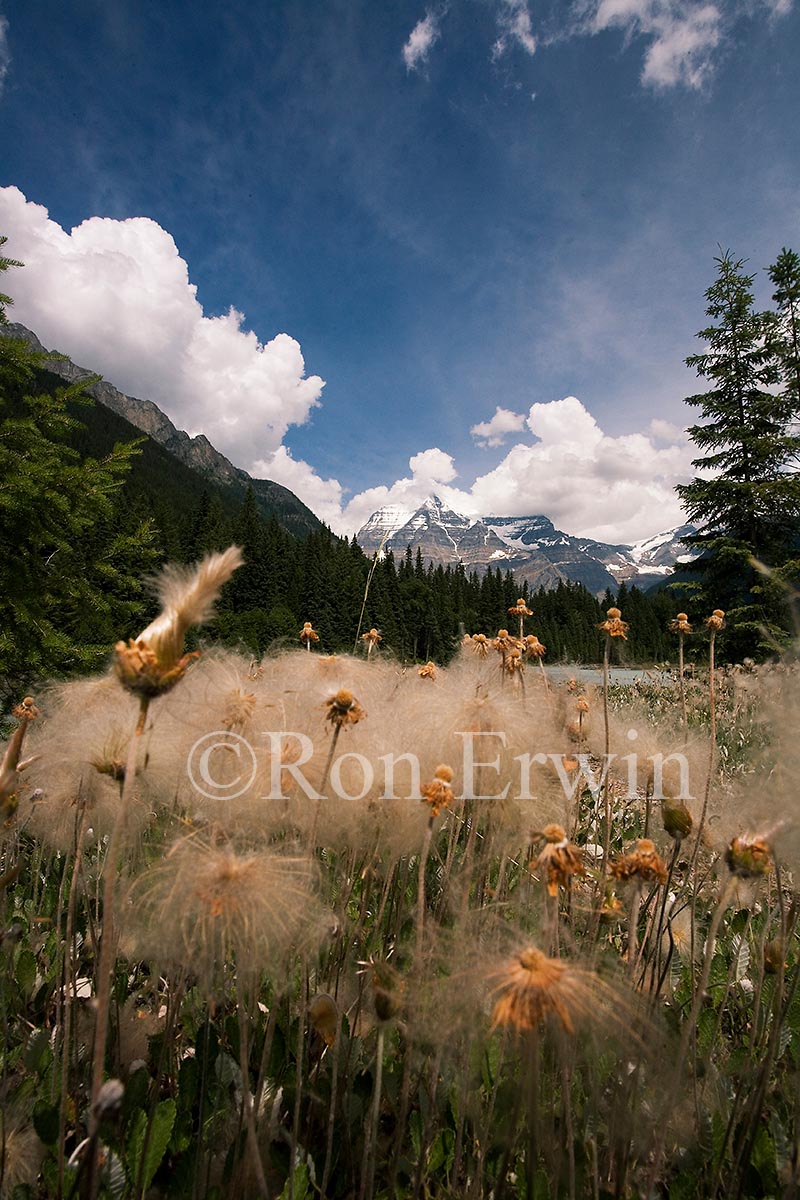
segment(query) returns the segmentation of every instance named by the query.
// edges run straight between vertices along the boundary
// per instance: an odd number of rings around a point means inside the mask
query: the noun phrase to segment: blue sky
[[[671,486],[689,475],[692,450],[680,431],[692,416],[682,399],[698,387],[682,360],[694,350],[719,243],[761,270],[787,245],[800,249],[800,14],[794,0],[451,0],[445,4],[348,0],[210,4],[85,0],[78,4],[0,0],[0,231],[27,268],[6,278],[20,321],[127,391],[153,399],[189,432],[205,431],[237,464],[285,482],[336,528],[351,531],[384,502],[412,508],[434,488],[465,512],[515,514],[544,511],[569,531],[626,539],[646,536],[680,519]],[[768,303],[768,282],[758,280],[758,299]],[[498,406],[508,415],[486,428]]]

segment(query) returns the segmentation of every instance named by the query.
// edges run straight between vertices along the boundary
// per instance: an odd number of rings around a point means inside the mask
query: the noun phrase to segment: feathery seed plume
[[[208,555],[194,568],[172,566],[165,569],[159,580],[159,594],[162,606],[161,614],[136,638],[116,645],[115,671],[123,686],[144,698],[152,698],[170,690],[183,676],[189,664],[198,654],[184,654],[184,637],[190,626],[207,622],[213,614],[213,607],[223,586],[243,561],[240,547],[232,546],[221,553]]]

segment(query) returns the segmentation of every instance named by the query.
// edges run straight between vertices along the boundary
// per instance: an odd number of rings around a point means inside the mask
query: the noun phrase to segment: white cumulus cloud
[[[495,447],[501,445],[511,434],[520,432],[525,428],[526,418],[524,414],[517,414],[507,409],[497,406],[494,414],[490,420],[476,424],[470,428],[470,434],[480,446],[487,447]]]
[[[656,417],[644,431],[609,436],[576,396],[532,405],[526,415],[498,407],[491,419],[472,427],[473,437],[493,445],[513,434],[517,440],[499,464],[466,487],[456,485],[460,473],[451,453],[430,446],[409,457],[409,475],[348,497],[340,481],[321,477],[310,463],[294,458],[282,441],[289,427],[304,422],[319,399],[323,380],[306,376],[300,345],[284,332],[264,344],[242,328],[243,316],[234,309],[216,318],[204,315],[186,265],[168,232],[148,218],[117,220],[90,218],[69,233],[12,187],[0,189],[0,231],[8,235],[6,254],[27,264],[8,283],[15,300],[14,318],[31,327],[48,347],[62,350],[80,364],[101,371],[110,382],[130,394],[155,401],[182,429],[204,434],[238,466],[287,486],[338,533],[353,534],[379,508],[392,503],[414,510],[433,492],[465,516],[545,514],[568,532],[617,541],[635,541],[684,520],[673,486],[692,477],[692,449],[683,431]]]
[[[473,517],[492,515],[517,516],[544,514],[567,532],[614,542],[632,542],[682,523],[686,519],[673,487],[695,476],[690,460],[696,455],[684,432],[657,418],[646,431],[613,436],[606,434],[581,401],[571,396],[551,402],[533,404],[522,422],[531,436],[513,446],[494,470],[477,477],[469,488],[453,486],[458,474],[453,457],[439,448],[427,449],[409,459],[410,474],[392,483],[361,491],[346,502],[338,482],[320,479],[308,464],[297,461],[280,451],[265,473],[292,489],[338,533],[352,535],[380,508],[394,504],[412,511],[434,492],[457,512]]]
[[[221,316],[206,316],[172,236],[154,221],[144,217],[121,220],[92,217],[68,233],[49,217],[46,208],[28,201],[16,187],[0,188],[0,229],[8,238],[6,254],[26,264],[8,284],[14,300],[13,318],[33,329],[47,347],[65,352],[77,363],[97,370],[125,393],[155,401],[177,425],[192,434],[202,432],[238,465],[248,468],[278,450],[289,426],[303,424],[318,402],[324,383],[318,376],[307,377],[300,344],[284,332],[264,343],[242,328],[244,315],[233,308]]]
[[[433,46],[440,36],[439,20],[433,12],[428,12],[425,17],[419,20],[412,30],[402,50],[403,57],[408,71],[416,70],[426,63]]]

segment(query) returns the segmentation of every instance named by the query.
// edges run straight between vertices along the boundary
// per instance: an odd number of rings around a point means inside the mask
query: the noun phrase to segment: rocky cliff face
[[[103,379],[86,385],[86,392],[102,405],[123,417],[162,446],[187,466],[219,484],[252,488],[264,511],[279,510],[287,528],[296,533],[302,534],[319,528],[321,523],[315,515],[289,490],[271,481],[254,479],[245,471],[236,467],[201,434],[194,437],[177,428],[154,402],[125,395]],[[43,368],[71,383],[97,378],[92,372],[71,362],[68,357],[46,349],[35,334],[22,325],[10,324],[3,331],[9,336],[23,339],[44,356],[42,364]]]
[[[490,566],[512,571],[520,581],[526,580],[533,588],[553,588],[563,579],[579,582],[598,595],[610,587],[613,591],[623,580],[646,588],[665,575],[686,551],[679,540],[693,530],[686,525],[636,544],[609,544],[563,533],[543,514],[524,517],[489,516],[473,520],[449,509],[437,496],[431,496],[413,513],[396,506],[388,506],[375,513],[356,536],[366,553],[374,553],[383,543],[397,555],[405,553],[407,546],[420,550],[425,560],[434,564],[462,563],[469,570],[485,570]]]

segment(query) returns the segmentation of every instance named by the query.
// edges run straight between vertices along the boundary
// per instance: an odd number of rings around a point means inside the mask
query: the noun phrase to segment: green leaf
[[[23,948],[18,955],[16,967],[16,979],[21,990],[27,997],[31,993],[35,984],[37,972],[36,958],[31,950],[27,948]]]
[[[294,1200],[305,1200],[309,1193],[309,1189],[310,1183],[308,1169],[306,1163],[301,1163],[295,1168],[292,1183]],[[288,1179],[280,1195],[279,1200],[288,1200],[290,1193],[290,1182]]]
[[[147,1129],[147,1115],[143,1110],[139,1110],[133,1119],[127,1147],[128,1177],[131,1184],[136,1187],[138,1181],[140,1193],[146,1192],[150,1185],[155,1174],[163,1159],[169,1142],[176,1115],[176,1105],[174,1100],[168,1099],[160,1102],[154,1113],[146,1155],[143,1162]]]

